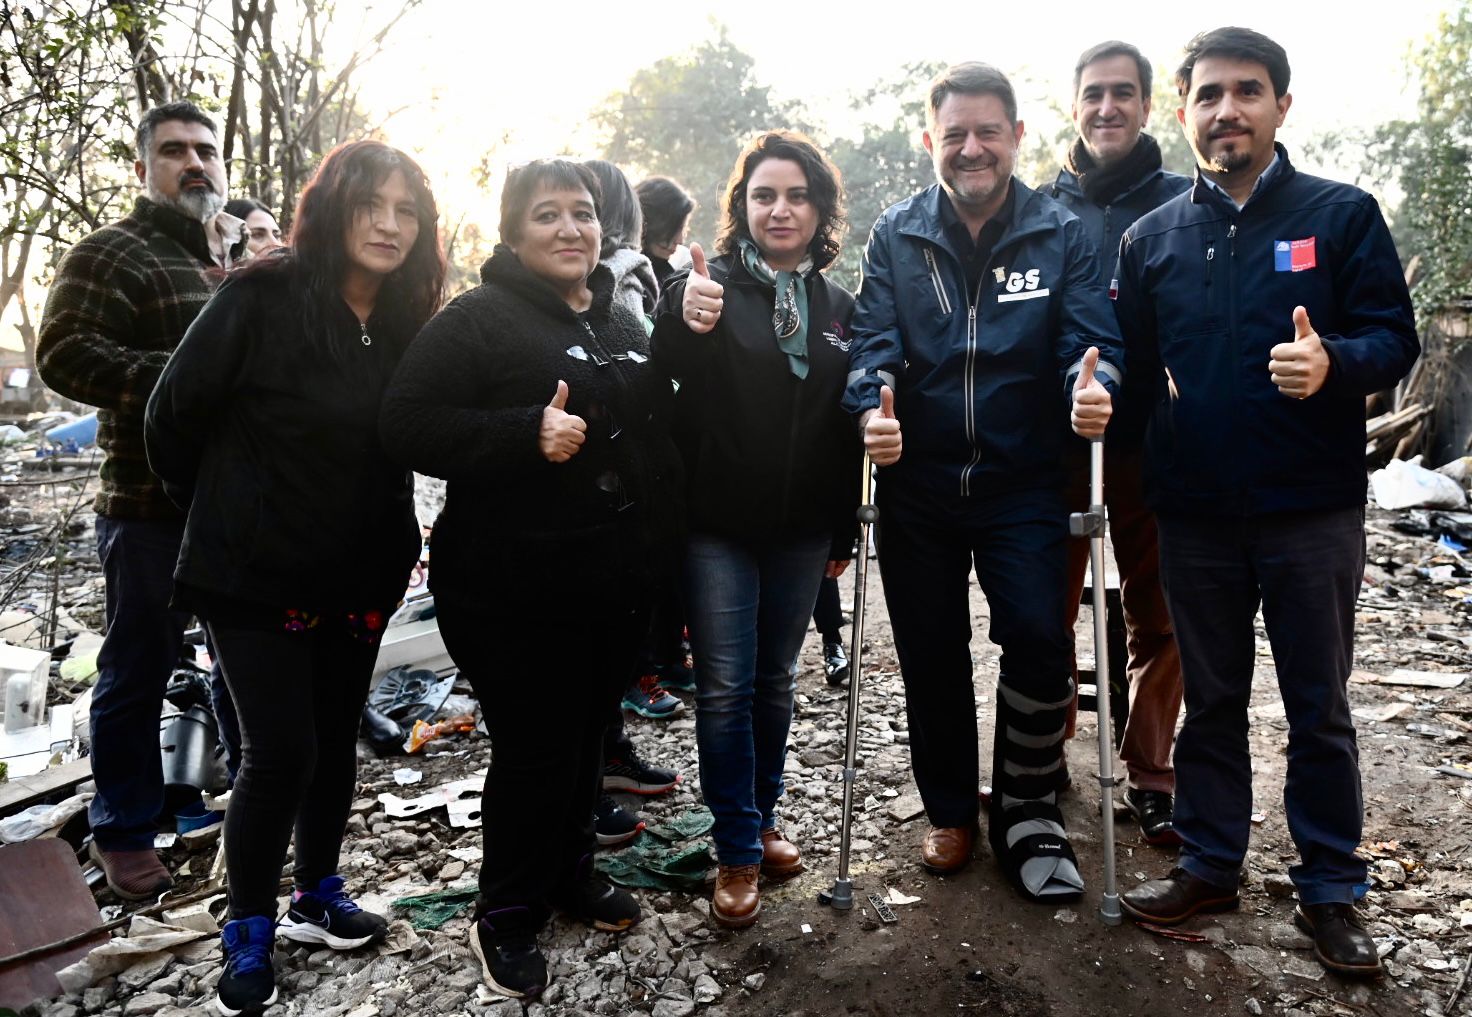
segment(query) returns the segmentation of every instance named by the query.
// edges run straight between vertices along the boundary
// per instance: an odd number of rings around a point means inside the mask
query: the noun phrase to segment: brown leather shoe
[[[120,898],[131,901],[153,900],[173,886],[171,875],[152,848],[137,850],[103,850],[94,841],[89,848],[90,857],[103,869],[109,888]]]
[[[1149,880],[1122,895],[1121,904],[1123,911],[1134,919],[1162,926],[1176,925],[1198,913],[1213,913],[1234,910],[1240,905],[1237,887],[1224,887],[1209,883],[1177,866],[1163,879]]]
[[[741,928],[749,926],[756,921],[761,906],[757,883],[760,866],[756,864],[737,866],[719,865],[712,903],[712,915],[718,924],[731,928]]]
[[[971,858],[975,837],[975,828],[971,826],[961,827],[931,827],[921,844],[921,861],[926,868],[938,874],[950,874],[964,868]]]
[[[774,879],[786,878],[802,872],[804,868],[800,850],[796,845],[786,839],[781,832],[774,828],[762,832],[760,836],[763,850],[763,858],[760,868],[761,874]]]

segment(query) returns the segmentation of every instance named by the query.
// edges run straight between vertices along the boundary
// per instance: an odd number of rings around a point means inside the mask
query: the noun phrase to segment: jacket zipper
[[[578,315],[578,319],[590,341],[607,361],[620,393],[632,407],[636,401],[628,398],[631,383],[624,376],[618,362],[609,352],[587,320]],[[632,455],[627,458],[636,473],[639,484],[638,492],[645,497],[652,488],[648,481],[644,464],[640,457]],[[607,412],[612,413],[611,407]]]
[[[927,245],[924,249],[924,254],[939,303],[944,314],[948,316],[952,313],[952,306],[946,294],[932,249]]]
[[[964,389],[966,433],[973,450],[971,459],[961,474],[961,496],[970,496],[970,474],[980,462],[981,452],[976,440],[974,393],[974,373],[979,334],[978,327],[978,310],[981,289],[987,273],[992,269],[990,258],[978,281],[973,301],[968,305],[968,338]]]

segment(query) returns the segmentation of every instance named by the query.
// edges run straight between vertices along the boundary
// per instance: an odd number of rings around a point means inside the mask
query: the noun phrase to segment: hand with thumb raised
[[[1293,398],[1304,399],[1316,393],[1326,381],[1330,366],[1329,357],[1320,337],[1310,322],[1306,308],[1300,305],[1295,307],[1292,313],[1294,332],[1293,340],[1275,345],[1270,351],[1269,370],[1273,383],[1283,394]]]
[[[896,415],[894,405],[894,391],[886,385],[880,388],[880,404],[878,408],[867,411],[861,420],[865,447],[873,464],[880,466],[888,466],[898,461],[902,452],[902,437],[900,423]]]
[[[1072,392],[1071,425],[1076,434],[1089,439],[1098,439],[1102,437],[1112,414],[1112,400],[1108,391],[1095,375],[1099,360],[1099,349],[1091,346],[1084,355]]]
[[[553,463],[567,462],[577,453],[586,439],[587,425],[583,418],[566,412],[569,390],[565,381],[559,380],[552,401],[543,408],[539,437],[539,449],[544,458]]]
[[[704,252],[698,243],[691,243],[690,248],[692,267],[686,281],[682,305],[682,317],[689,329],[698,334],[707,334],[716,327],[723,309],[723,287],[711,280]]]

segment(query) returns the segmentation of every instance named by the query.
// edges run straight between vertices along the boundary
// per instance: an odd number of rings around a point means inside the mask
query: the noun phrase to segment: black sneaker
[[[823,643],[823,654],[824,670],[828,684],[837,686],[847,681],[850,675],[850,665],[842,640],[834,640],[830,641],[825,639]]]
[[[559,910],[602,931],[621,932],[635,925],[642,916],[637,900],[629,893],[596,876],[586,876],[551,899],[550,903]]]
[[[1173,824],[1173,796],[1164,792],[1139,789],[1131,787],[1126,790],[1124,797],[1126,805],[1139,823],[1144,840],[1151,845],[1162,846],[1179,846],[1182,841]]]
[[[693,666],[687,658],[676,663],[656,666],[655,671],[658,677],[658,685],[665,690],[690,693],[695,691],[696,685]]]
[[[684,704],[659,685],[657,676],[653,674],[646,674],[637,679],[625,692],[621,704],[622,708],[632,711],[649,719],[660,720],[669,719],[683,712]]]
[[[217,984],[216,1008],[225,1017],[259,1013],[276,1002],[278,995],[272,964],[273,935],[271,918],[260,916],[226,922],[220,935],[226,969]]]
[[[602,780],[602,789],[610,791],[622,791],[645,795],[660,794],[673,789],[681,779],[677,771],[668,768],[652,766],[643,760],[635,752],[631,751],[620,757],[610,757],[605,764]]]
[[[546,962],[536,944],[534,931],[498,933],[492,923],[495,916],[493,912],[470,926],[470,946],[481,965],[485,984],[498,994],[514,998],[533,998],[541,994],[548,981]]]
[[[387,922],[383,917],[363,910],[347,897],[343,889],[344,881],[339,875],[325,877],[313,891],[294,891],[288,912],[278,925],[276,935],[281,938],[304,944],[322,944],[336,950],[349,950],[383,939],[387,931]]]
[[[622,809],[609,795],[601,795],[594,811],[595,833],[600,848],[624,844],[634,839],[645,827],[645,823],[634,814]]]

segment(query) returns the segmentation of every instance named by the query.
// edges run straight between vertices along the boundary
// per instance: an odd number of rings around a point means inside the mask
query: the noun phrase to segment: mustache
[[[1212,140],[1228,136],[1247,135],[1251,135],[1252,132],[1244,126],[1229,126],[1215,129],[1208,133],[1208,138]]]
[[[186,171],[181,173],[178,181],[181,188],[190,183],[197,182],[203,182],[212,193],[216,191],[213,181],[205,174],[199,171]]]

